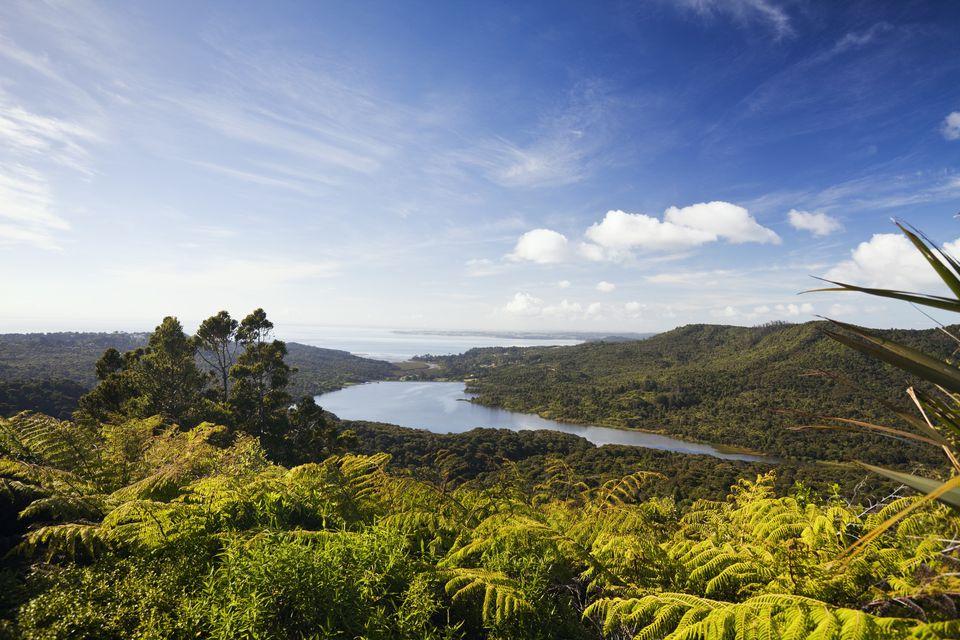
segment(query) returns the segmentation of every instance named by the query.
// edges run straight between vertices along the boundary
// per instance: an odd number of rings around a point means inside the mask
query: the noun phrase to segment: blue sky
[[[759,0],[653,0],[646,2],[382,2],[323,3],[6,1],[0,8],[0,298],[0,330],[140,329],[174,313],[189,325],[223,307],[239,314],[262,305],[281,327],[314,324],[473,329],[661,330],[692,322],[754,324],[775,320],[803,321],[820,313],[873,326],[928,326],[931,321],[909,307],[841,294],[795,295],[825,273],[863,283],[929,289],[937,284],[894,231],[889,218],[900,216],[947,244],[960,235],[960,76],[960,5],[946,2],[819,2]]]

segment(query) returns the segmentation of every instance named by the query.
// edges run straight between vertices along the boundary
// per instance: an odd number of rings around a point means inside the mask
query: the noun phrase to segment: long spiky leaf
[[[960,370],[918,350],[872,334],[854,325],[831,320],[833,324],[843,329],[846,333],[825,329],[821,329],[825,334],[837,341],[868,355],[875,357],[896,367],[914,374],[921,378],[940,385],[953,392],[960,392]]]

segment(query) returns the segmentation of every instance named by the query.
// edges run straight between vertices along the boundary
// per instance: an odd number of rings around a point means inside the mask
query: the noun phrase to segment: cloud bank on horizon
[[[290,1],[241,7],[214,1],[181,12],[159,2],[13,0],[0,6],[0,271],[0,330],[144,329],[170,313],[190,324],[219,309],[267,308],[280,326],[343,324],[461,329],[661,330],[689,322],[758,323],[827,314],[873,326],[928,326],[930,320],[906,306],[852,296],[796,293],[815,286],[812,275],[870,285],[923,290],[938,286],[935,276],[888,221],[901,216],[956,252],[960,246],[960,86],[960,45],[951,26],[960,23],[960,5],[919,1],[906,13],[895,3],[798,3],[774,0],[665,0],[604,6],[579,3],[451,3],[411,6]]]

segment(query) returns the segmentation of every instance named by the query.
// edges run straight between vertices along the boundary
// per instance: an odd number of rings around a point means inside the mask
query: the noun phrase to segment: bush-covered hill
[[[393,363],[356,356],[346,351],[322,348],[294,342],[288,342],[286,361],[296,369],[291,378],[290,393],[296,397],[321,393],[341,388],[347,385],[388,378],[396,374],[397,370]]]
[[[784,410],[891,420],[874,399],[875,395],[902,404],[908,400],[902,391],[911,380],[893,368],[849,350],[821,333],[816,322],[795,325],[777,324],[751,328],[714,325],[689,325],[640,341],[611,343],[595,342],[573,346],[475,349],[458,356],[430,358],[440,366],[423,374],[466,379],[480,403],[575,422],[660,431],[671,435],[756,449],[786,457],[848,459],[852,450],[862,459],[888,464],[940,463],[937,451],[866,434],[792,432],[786,427],[807,422],[812,418],[777,413]],[[882,334],[940,356],[948,357],[956,345],[939,331],[895,331]],[[855,385],[809,373],[820,369],[842,375]]]
[[[32,381],[48,379],[70,379],[91,389],[96,383],[95,363],[109,347],[122,352],[134,349],[145,345],[148,333],[107,333],[61,332],[48,333],[0,334],[0,381]]]
[[[9,416],[24,410],[38,411],[57,418],[66,419],[76,408],[80,399],[89,389],[81,383],[67,379],[42,379],[44,380],[10,381],[0,381],[0,416]]]
[[[356,434],[348,451],[369,455],[387,451],[392,455],[391,465],[424,480],[455,487],[468,482],[494,487],[507,483],[518,483],[531,487],[545,480],[553,463],[560,461],[582,480],[596,484],[640,471],[656,472],[665,476],[656,483],[657,491],[684,504],[699,499],[723,500],[731,485],[739,480],[776,470],[775,486],[779,494],[785,494],[801,484],[822,497],[836,492],[862,500],[878,500],[890,493],[894,485],[880,479],[854,464],[846,464],[785,461],[779,464],[727,460],[705,455],[696,455],[621,445],[596,446],[579,436],[544,430],[515,432],[505,429],[477,428],[464,433],[440,434],[388,424],[359,421],[341,421],[336,428]],[[643,490],[644,498],[656,494]]]

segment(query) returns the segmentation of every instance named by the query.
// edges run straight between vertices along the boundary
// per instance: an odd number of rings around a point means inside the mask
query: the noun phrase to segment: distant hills
[[[424,377],[464,378],[480,403],[565,421],[658,431],[670,435],[749,448],[784,457],[847,460],[854,458],[889,464],[941,464],[942,455],[939,451],[872,435],[828,432],[796,432],[786,428],[817,420],[788,411],[876,419],[887,425],[896,420],[877,403],[877,397],[907,406],[904,390],[912,381],[899,371],[847,349],[821,334],[818,321],[801,324],[778,324],[751,328],[720,325],[688,325],[638,341],[595,341],[573,346],[473,349],[461,355],[429,358],[438,368],[420,373]],[[892,330],[880,333],[947,358],[956,346],[939,330],[911,331]],[[815,369],[836,372],[855,384],[849,385],[812,373]]]
[[[477,336],[518,340],[578,340],[586,342],[591,341],[617,341],[640,340],[657,334],[653,333],[621,332],[604,332],[522,331],[499,331],[437,330],[396,330],[395,333],[409,335],[467,336]]]

